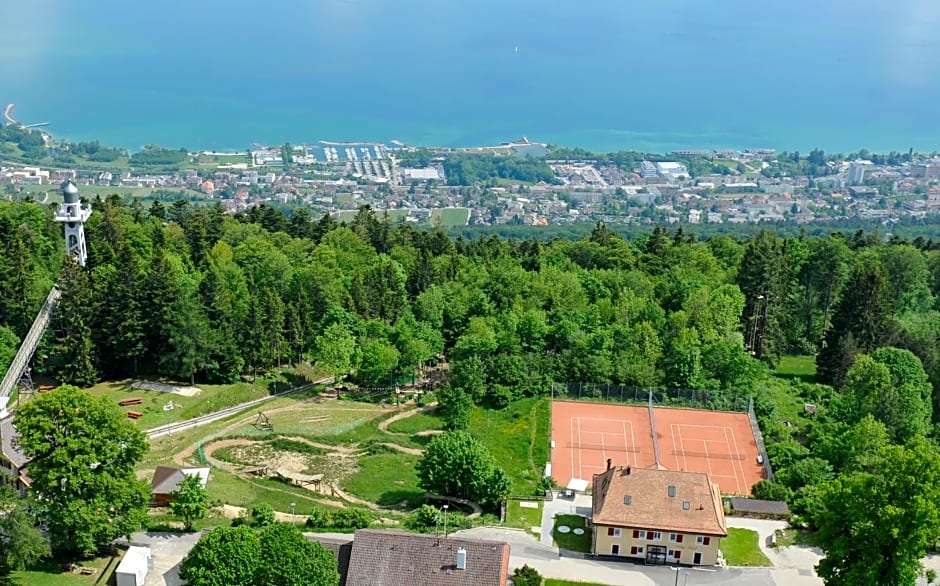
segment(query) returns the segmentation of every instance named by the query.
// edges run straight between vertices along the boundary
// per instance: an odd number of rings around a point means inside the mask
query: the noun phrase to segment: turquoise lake
[[[520,137],[599,150],[770,147],[781,149],[871,150],[940,150],[940,43],[940,3],[936,0],[796,0],[764,2],[737,0],[437,0],[267,0],[163,0],[155,3],[106,0],[7,0],[0,5],[4,25],[0,40],[0,103],[16,102],[15,117],[26,123],[49,121],[52,133],[75,140],[93,138],[134,149],[154,142],[168,147],[246,149],[254,142],[274,144],[320,140],[401,140],[411,144],[460,146],[495,143]]]

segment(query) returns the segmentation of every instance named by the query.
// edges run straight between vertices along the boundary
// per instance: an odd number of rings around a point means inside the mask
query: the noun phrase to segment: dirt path
[[[419,408],[406,411],[382,421],[378,424],[378,428],[382,431],[391,435],[405,436],[412,435],[407,433],[392,432],[388,430],[388,426],[392,423],[415,415],[419,413],[426,413],[432,411],[437,408],[438,404],[437,402],[433,402],[425,406]]]
[[[413,448],[402,446],[398,444],[388,442],[384,442],[378,445],[381,445],[400,452],[411,455],[421,456],[425,453],[423,449]]]

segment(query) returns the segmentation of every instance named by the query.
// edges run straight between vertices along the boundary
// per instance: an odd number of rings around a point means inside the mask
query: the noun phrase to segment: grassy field
[[[591,530],[587,527],[586,518],[576,515],[556,515],[553,530],[553,537],[555,542],[559,548],[578,552],[589,553],[591,546]],[[567,526],[573,530],[568,533],[562,533],[557,530],[561,526]],[[583,535],[576,535],[572,532],[576,528],[584,529]]]
[[[343,490],[366,500],[385,506],[407,511],[417,508],[424,503],[424,491],[419,488],[415,467],[419,457],[403,453],[391,452],[361,457],[358,461],[359,470],[344,480],[342,484]]]
[[[342,402],[330,401],[323,403],[298,404],[296,409],[275,412],[266,405],[261,409],[268,417],[276,434],[288,436],[293,435],[322,439],[326,436],[336,436],[360,427],[382,413],[380,406],[366,403]],[[249,422],[232,432],[233,435],[241,435],[255,437],[269,436],[271,432],[258,429]]]
[[[393,422],[388,427],[389,431],[395,433],[402,433],[412,435],[419,432],[430,430],[439,430],[444,429],[444,420],[433,412],[429,413],[419,413],[404,419]]]
[[[770,567],[773,565],[759,548],[759,537],[756,531],[737,528],[728,528],[728,536],[720,541],[720,549],[728,566]]]
[[[815,357],[810,355],[805,355],[801,356],[782,356],[774,372],[778,377],[803,380],[805,382],[815,382],[816,370]]]
[[[276,511],[291,512],[291,503],[296,503],[296,514],[308,514],[314,505],[320,507],[324,506],[318,500],[331,499],[328,495],[317,494],[309,490],[293,486],[271,479],[255,479],[249,480],[223,470],[213,468],[206,488],[214,504],[228,504],[248,508],[262,502],[270,504]]]
[[[431,224],[436,225],[439,223],[442,227],[461,226],[467,225],[470,215],[470,208],[436,208],[431,210]]]
[[[507,515],[505,525],[523,529],[531,533],[532,527],[540,527],[541,523],[543,504],[541,501],[533,501],[538,504],[538,508],[526,508],[519,505],[524,501],[512,500],[507,501]]]
[[[512,482],[511,493],[515,495],[524,495],[535,494],[537,483],[544,471],[549,443],[549,400],[545,398],[530,398],[517,401],[504,410],[494,410],[475,408],[471,418],[469,432],[485,444],[500,466],[504,468]]]
[[[603,584],[590,582],[571,581],[565,580],[561,580],[546,578],[544,581],[543,586],[608,586]]]
[[[269,395],[270,390],[261,384],[239,383],[228,385],[199,385],[201,392],[196,396],[188,397],[172,393],[132,388],[133,380],[99,383],[88,390],[96,395],[107,397],[115,402],[132,397],[144,399],[142,404],[121,409],[143,412],[143,416],[137,420],[137,425],[142,429],[150,429],[165,424],[192,418],[215,411],[219,409]],[[174,406],[172,410],[164,411],[164,407],[171,399]],[[189,385],[185,383],[177,383],[184,387]]]
[[[251,165],[252,161],[250,156],[244,152],[234,153],[215,153],[199,152],[196,156],[192,158],[192,164],[201,167],[205,167],[214,168],[225,165],[244,164]]]

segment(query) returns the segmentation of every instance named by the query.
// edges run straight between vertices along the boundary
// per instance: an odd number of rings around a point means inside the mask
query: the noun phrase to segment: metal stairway
[[[61,294],[60,290],[55,286],[53,286],[14,358],[0,384],[0,412],[2,412],[13,390],[27,371],[29,363],[50,321]]]

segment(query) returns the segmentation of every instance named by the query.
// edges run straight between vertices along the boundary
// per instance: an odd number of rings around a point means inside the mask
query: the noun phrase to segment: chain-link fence
[[[643,387],[601,383],[590,383],[568,382],[552,384],[552,400],[561,400],[607,402],[625,404],[647,404],[651,397],[654,406],[672,406],[714,410],[747,412],[750,396],[740,392],[697,389],[688,389],[657,387]]]

